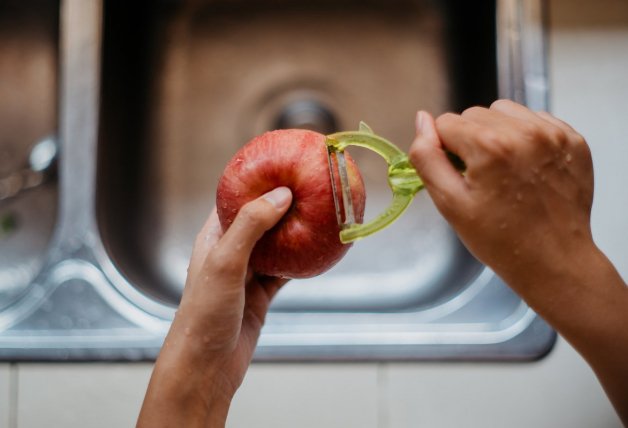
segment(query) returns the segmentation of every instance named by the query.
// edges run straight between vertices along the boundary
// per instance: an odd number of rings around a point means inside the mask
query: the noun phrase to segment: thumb
[[[246,272],[251,252],[256,243],[266,231],[270,229],[279,221],[289,208],[292,200],[292,193],[288,187],[279,187],[242,206],[234,221],[223,236],[214,252],[220,253],[221,259],[229,261],[228,265],[239,272]]]
[[[433,117],[428,112],[418,111],[416,119],[416,136],[409,150],[409,157],[439,210],[446,216],[457,205],[456,203],[464,193],[466,185],[462,176],[455,168],[447,156],[445,149],[437,133]]]

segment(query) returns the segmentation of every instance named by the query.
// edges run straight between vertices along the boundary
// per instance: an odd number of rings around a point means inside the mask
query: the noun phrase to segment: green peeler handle
[[[374,133],[365,123],[361,122],[359,131],[340,132],[328,135],[326,140],[329,150],[343,152],[347,146],[359,146],[374,151],[384,158],[388,165],[388,182],[393,194],[392,204],[382,213],[371,222],[363,224],[354,224],[346,226],[340,233],[340,240],[344,243],[349,243],[372,234],[386,227],[396,220],[406,209],[413,199],[415,194],[423,188],[424,184],[411,164],[407,155],[392,143]]]

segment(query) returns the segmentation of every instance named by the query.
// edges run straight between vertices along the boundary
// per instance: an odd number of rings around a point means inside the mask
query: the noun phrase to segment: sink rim
[[[137,328],[100,338],[97,331],[84,331],[82,336],[77,336],[77,330],[49,331],[32,329],[49,335],[45,342],[23,335],[29,331],[0,327],[0,359],[19,359],[46,360],[70,359],[123,360],[153,359],[157,354],[174,313],[175,308],[160,304],[144,295],[127,281],[107,254],[96,223],[95,200],[95,156],[97,120],[99,59],[92,49],[100,45],[100,24],[102,16],[101,1],[64,0],[62,37],[65,55],[62,65],[62,100],[61,139],[65,149],[62,154],[61,209],[50,252],[40,276],[44,279],[51,271],[67,269],[71,278],[82,275],[73,269],[85,269],[91,273],[83,274],[100,294],[109,296],[105,303],[115,301],[120,317],[132,319]],[[330,334],[326,344],[318,333],[316,344],[294,343],[295,336],[278,335],[280,313],[271,313],[256,352],[256,359],[265,361],[272,360],[416,360],[426,359],[483,360],[528,360],[540,358],[552,348],[556,335],[536,314],[519,301],[508,322],[492,330],[509,332],[520,329],[514,337],[504,332],[501,341],[461,344],[462,339],[448,343],[439,340],[439,335],[432,335],[430,340],[416,340],[412,343],[402,343],[407,331],[402,331],[380,340],[346,342]],[[523,40],[541,44],[540,49],[531,50],[542,57],[523,63],[535,77],[547,77],[543,57],[545,42],[540,16],[542,0],[525,2],[535,21],[517,24],[530,39],[512,33],[515,17],[512,1],[498,0],[498,53],[501,60],[500,70],[515,67],[504,53],[514,51],[511,45]],[[547,86],[525,81],[524,72],[517,74],[510,70],[505,76],[507,86],[501,77],[500,96],[514,99],[536,109],[545,109],[547,105]],[[44,280],[32,283],[22,301],[30,300],[33,307],[45,300],[46,292],[54,293],[55,285]],[[482,274],[497,285],[501,282],[487,267]],[[531,51],[520,46],[515,51],[522,55]],[[2,311],[0,315],[8,320],[7,311]],[[430,337],[428,331],[415,333]],[[478,286],[478,294],[488,288]],[[405,328],[416,328],[417,324],[408,324]],[[71,168],[81,164],[84,168]]]

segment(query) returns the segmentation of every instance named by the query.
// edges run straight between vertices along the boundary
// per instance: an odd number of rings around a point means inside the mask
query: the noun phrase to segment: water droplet
[[[532,168],[532,170],[533,174],[538,175],[540,171],[538,167],[536,167]]]
[[[570,163],[573,159],[572,155],[569,153],[567,153],[565,157],[565,161],[568,163]]]
[[[520,255],[520,250],[518,249],[514,249],[513,254],[516,256]]]
[[[523,200],[523,196],[521,192],[517,192],[516,197],[517,201],[521,201]]]
[[[232,213],[236,213],[237,211],[237,209],[233,208],[231,211]]]
[[[190,336],[191,334],[191,329],[188,327],[187,326],[184,330],[184,332],[186,336]]]

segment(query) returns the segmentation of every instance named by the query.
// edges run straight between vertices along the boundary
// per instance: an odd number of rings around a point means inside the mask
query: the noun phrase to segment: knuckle
[[[421,155],[421,149],[417,147],[411,147],[409,150],[408,155],[410,162],[415,168],[420,169],[422,156]]]
[[[454,113],[448,112],[441,115],[436,118],[435,123],[437,128],[444,126],[445,126],[454,120],[459,116]]]
[[[512,101],[507,99],[498,99],[491,103],[490,108],[490,109],[495,110],[500,110],[507,109],[515,105],[516,104]]]
[[[482,156],[485,163],[489,165],[499,163],[503,163],[509,161],[515,154],[515,149],[512,144],[505,139],[498,133],[492,130],[488,130],[483,132],[482,138],[480,142],[484,156]]]
[[[250,237],[254,235],[258,237],[257,235],[268,229],[273,224],[274,218],[268,208],[271,205],[267,202],[263,202],[261,198],[249,202],[242,207],[233,224],[237,223],[237,230],[241,235]]]
[[[581,135],[577,133],[576,133],[572,136],[571,141],[574,146],[583,146],[587,148],[588,150],[588,145],[584,137]]]
[[[411,162],[415,167],[419,167],[423,165],[423,162],[426,155],[426,148],[421,144],[415,142],[410,148],[408,154]]]
[[[489,151],[498,150],[503,144],[502,138],[499,133],[492,129],[485,129],[480,133],[478,137],[478,141],[485,150]]]
[[[585,140],[582,136],[578,136],[579,138],[572,140],[572,146],[576,152],[576,153],[580,153],[583,158],[589,161],[592,159],[592,155],[591,150]]]
[[[493,145],[488,151],[487,155],[484,159],[487,166],[500,165],[509,163],[511,159],[515,156],[513,148],[509,145],[503,144]]]
[[[525,139],[526,141],[534,143],[542,142],[546,137],[544,132],[542,128],[538,124],[528,121],[524,121],[520,123],[520,131]]]
[[[559,146],[563,146],[566,143],[567,139],[566,133],[561,129],[555,126],[551,126],[546,129],[545,133],[550,142],[555,144]]]
[[[239,220],[247,225],[251,225],[259,223],[260,219],[260,214],[259,210],[257,206],[256,200],[247,203],[241,208],[237,216]]]
[[[478,106],[473,106],[466,109],[462,112],[461,116],[465,117],[468,116],[476,116],[479,114],[484,113],[486,109],[484,107]]]

